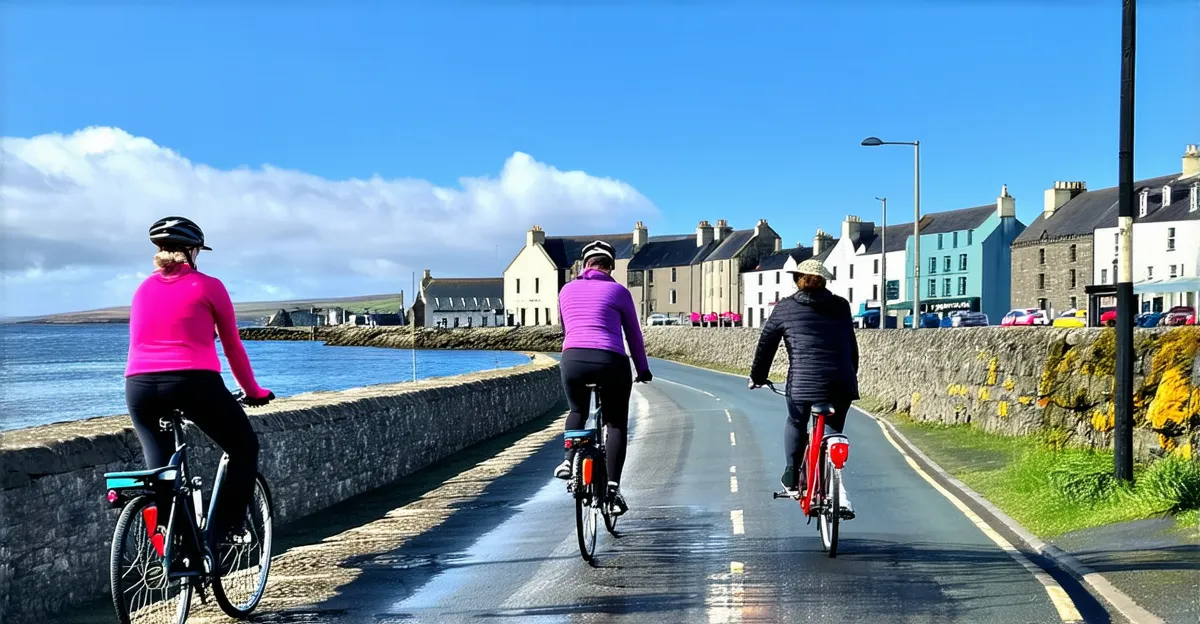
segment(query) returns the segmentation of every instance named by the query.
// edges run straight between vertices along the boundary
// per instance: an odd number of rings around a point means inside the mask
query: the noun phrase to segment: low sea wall
[[[495,436],[547,413],[562,399],[558,365],[547,356],[535,355],[528,365],[410,383],[388,384],[335,392],[316,392],[280,399],[266,407],[248,410],[261,444],[260,468],[271,486],[278,523],[296,519],[398,479],[473,444]],[[41,621],[64,607],[101,597],[108,592],[109,549],[118,511],[106,504],[103,472],[143,468],[140,448],[127,417],[119,416],[45,426],[0,433],[0,466],[3,480],[0,492],[0,622],[18,623]],[[201,433],[189,427],[190,461],[194,471],[210,485],[220,453]]]
[[[858,330],[861,394],[919,420],[973,424],[991,432],[1013,435],[1050,431],[1061,443],[1110,447],[1114,420],[1115,331],[1110,328],[1016,328],[984,327],[922,330]],[[1200,440],[1200,327],[1135,330],[1135,444],[1139,455],[1173,452],[1190,457]],[[329,344],[413,348],[452,348],[559,351],[562,343],[561,327],[428,329],[319,327],[315,335]],[[758,330],[738,328],[649,327],[643,329],[650,356],[745,374],[758,341]],[[775,360],[772,377],[784,379],[788,364],[782,347]],[[256,328],[243,331],[248,339],[270,337]]]

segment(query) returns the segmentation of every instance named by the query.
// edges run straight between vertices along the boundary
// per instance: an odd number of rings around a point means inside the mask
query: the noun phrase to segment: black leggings
[[[600,397],[607,434],[606,447],[606,465],[610,482],[619,483],[626,456],[626,444],[629,403],[633,380],[628,356],[605,350],[572,348],[563,351],[561,363],[562,378],[570,409],[566,424],[566,430],[582,429],[586,422],[590,408],[591,391],[587,384],[598,384]]]
[[[175,450],[172,431],[161,431],[159,420],[169,416],[175,408],[180,410],[229,456],[227,470],[214,514],[214,526],[220,528],[230,527],[243,517],[252,497],[258,462],[259,442],[242,407],[226,387],[220,374],[210,371],[180,371],[174,372],[140,374],[126,378],[126,401],[135,431],[142,445],[147,468],[151,469],[167,465]],[[164,526],[168,519],[164,513],[158,517]],[[168,500],[159,501],[159,508],[165,510]]]
[[[804,465],[804,453],[809,441],[809,433],[812,402],[793,402],[790,398],[787,402],[789,416],[785,424],[784,439],[784,446],[787,465],[798,469]],[[848,410],[852,402],[833,402],[835,414],[825,420],[825,425],[840,433],[843,431]]]

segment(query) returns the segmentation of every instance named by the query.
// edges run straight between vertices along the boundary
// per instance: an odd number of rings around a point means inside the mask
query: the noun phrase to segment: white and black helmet
[[[615,250],[611,244],[601,240],[596,240],[586,245],[583,249],[582,259],[585,263],[590,259],[594,257],[605,257],[615,261]]]
[[[185,249],[198,247],[202,249],[212,251],[205,244],[204,235],[200,227],[191,220],[184,217],[170,216],[157,221],[149,228],[149,236],[151,241],[161,248],[168,249]]]

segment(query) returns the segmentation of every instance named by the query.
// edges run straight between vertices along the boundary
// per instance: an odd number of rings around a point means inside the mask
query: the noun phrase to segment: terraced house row
[[[652,236],[641,221],[628,233],[549,236],[537,224],[527,231],[526,240],[500,278],[435,280],[427,272],[418,299],[417,323],[446,327],[489,325],[557,325],[559,289],[579,273],[582,246],[598,238],[611,242],[618,253],[613,277],[630,288],[643,321],[688,323],[716,319],[718,323],[762,327],[777,302],[795,292],[787,271],[812,256],[822,260],[834,275],[829,289],[848,300],[857,315],[882,308],[891,316],[911,316],[913,288],[918,288],[922,312],[944,316],[956,311],[983,312],[994,325],[1012,308],[1042,308],[1052,317],[1070,310],[1105,305],[1116,278],[1116,187],[1089,191],[1084,182],[1057,182],[1044,192],[1043,210],[1028,227],[1016,215],[1016,200],[1004,185],[994,200],[977,206],[928,212],[919,220],[920,274],[914,278],[914,228],[912,222],[883,226],[848,214],[835,235],[818,229],[810,244],[784,248],[781,236],[762,218],[752,227],[737,229],[726,220],[700,221],[693,233]],[[1138,206],[1134,227],[1135,288],[1144,311],[1159,311],[1177,305],[1196,305],[1200,292],[1200,149],[1187,145],[1180,172],[1138,181],[1135,187]]]

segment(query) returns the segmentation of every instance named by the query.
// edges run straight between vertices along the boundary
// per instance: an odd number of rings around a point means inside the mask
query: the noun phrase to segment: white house
[[[1145,185],[1135,189],[1135,212],[1133,230],[1133,280],[1141,311],[1164,311],[1175,305],[1200,305],[1200,253],[1200,151],[1192,144],[1185,155],[1183,175],[1162,180],[1155,178],[1153,186]],[[1093,273],[1097,284],[1115,284],[1117,279],[1118,226],[1096,228],[1093,233]]]
[[[884,247],[883,229],[872,222],[864,222],[855,216],[847,216],[841,226],[841,235],[823,262],[834,275],[834,280],[829,283],[829,290],[848,300],[855,315],[863,306],[878,307],[885,266],[888,280],[893,282],[892,289],[897,296],[888,299],[889,304],[902,301],[906,292],[905,283],[906,242],[912,231],[912,224],[889,225],[886,229],[886,251]]]
[[[778,301],[793,294],[796,290],[792,276],[787,272],[795,269],[798,263],[813,256],[813,248],[798,246],[791,249],[785,249],[763,257],[759,262],[755,270],[742,273],[744,299],[743,310],[743,322],[746,327],[762,327]]]

